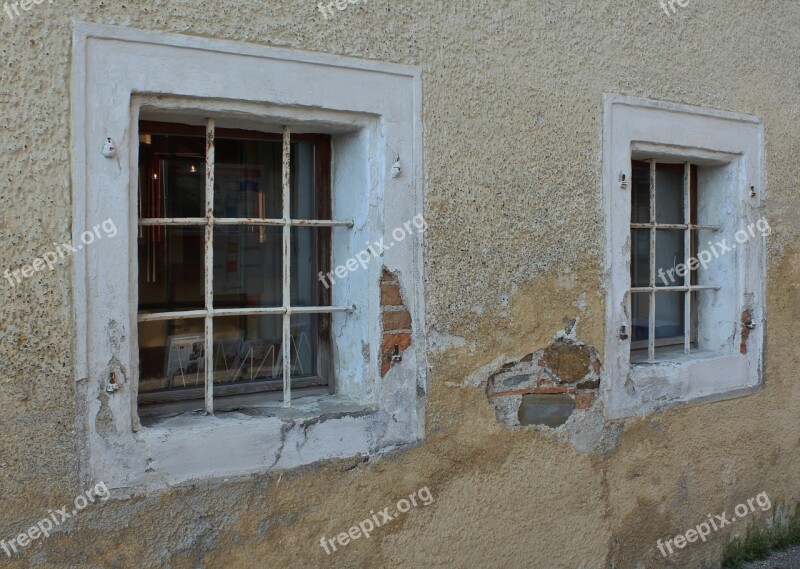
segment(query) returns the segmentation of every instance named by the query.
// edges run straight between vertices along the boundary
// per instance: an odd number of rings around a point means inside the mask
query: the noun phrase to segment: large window
[[[258,473],[382,451],[418,441],[424,436],[424,406],[426,390],[422,234],[414,233],[399,246],[380,248],[363,265],[354,258],[370,244],[393,242],[392,231],[423,213],[421,72],[419,68],[219,40],[77,23],[73,45],[72,108],[73,235],[77,236],[103,219],[112,218],[119,230],[115,239],[104,239],[73,259],[76,392],[85,434],[82,468],[87,484],[103,481],[111,488],[157,488],[190,481]],[[408,314],[403,355],[381,374],[386,356],[380,284],[384,274],[391,274]]]
[[[279,391],[288,406],[294,391],[316,387],[328,392],[332,379],[330,356],[330,313],[353,311],[353,307],[330,307],[330,290],[320,284],[317,274],[329,271],[332,227],[352,227],[352,220],[332,220],[330,189],[330,137],[322,135],[291,135],[288,126],[282,134],[217,128],[210,118],[206,127],[142,121],[139,134],[139,329],[140,376],[138,393],[141,414],[203,407],[211,414],[222,396]]]

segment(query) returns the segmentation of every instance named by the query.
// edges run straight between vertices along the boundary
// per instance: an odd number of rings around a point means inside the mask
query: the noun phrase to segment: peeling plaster
[[[598,389],[602,379],[602,368],[597,351],[583,343],[578,337],[577,330],[580,318],[564,319],[565,327],[554,334],[552,343],[546,348],[542,348],[519,359],[501,357],[473,372],[460,384],[449,382],[450,387],[483,387],[495,410],[497,420],[512,430],[533,430],[562,443],[569,444],[581,454],[608,454],[615,449],[624,429],[624,421],[610,422],[605,419],[601,403],[597,400]],[[518,415],[524,394],[543,394],[543,398],[556,393],[571,394],[575,397],[590,397],[593,402],[586,408],[577,408],[563,425],[554,428],[543,425],[520,426]],[[585,372],[576,376],[570,375],[568,384],[548,367],[548,351],[559,346],[571,347],[586,355]]]

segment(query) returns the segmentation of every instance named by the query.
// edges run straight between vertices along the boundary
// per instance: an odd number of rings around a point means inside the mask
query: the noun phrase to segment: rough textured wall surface
[[[285,473],[194,485],[91,507],[10,562],[0,550],[0,564],[14,568],[429,567],[526,567],[573,568],[715,567],[724,542],[746,526],[734,524],[664,561],[654,544],[766,490],[775,506],[793,505],[800,495],[797,361],[800,267],[797,180],[800,175],[800,5],[786,0],[695,0],[668,17],[655,1],[579,0],[441,2],[370,0],[353,4],[326,21],[310,0],[142,0],[132,3],[83,1],[38,4],[12,21],[0,11],[0,271],[27,263],[54,243],[68,241],[71,224],[69,149],[71,21],[80,20],[252,42],[422,66],[423,70],[425,141],[427,316],[431,363],[426,443],[374,461],[340,461]],[[605,91],[762,115],[767,132],[767,216],[774,231],[768,245],[768,317],[765,388],[754,395],[717,403],[683,406],[646,417],[600,426],[592,413],[597,446],[579,445],[581,433],[555,437],[530,428],[513,430],[499,422],[480,382],[501,364],[547,347],[567,320],[578,319],[575,337],[601,351],[603,343],[601,172],[602,95]],[[0,281],[0,539],[13,537],[80,493],[72,357],[71,278],[68,266],[39,273],[16,288]],[[319,544],[425,485],[436,499],[327,557]]]

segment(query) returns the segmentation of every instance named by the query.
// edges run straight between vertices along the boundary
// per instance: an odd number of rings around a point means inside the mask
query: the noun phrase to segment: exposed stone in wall
[[[403,352],[411,346],[412,340],[412,321],[411,316],[403,300],[399,282],[395,276],[384,267],[381,278],[381,303],[382,327],[383,331],[381,353],[381,377],[385,376],[393,364],[392,355],[402,356]]]
[[[590,366],[592,362],[592,352],[588,346],[580,345],[565,341],[556,341],[545,349],[542,363],[558,378],[560,383],[569,383],[583,379],[590,371]]]
[[[601,365],[598,352],[594,348],[579,341],[574,335],[575,322],[569,322],[565,331],[559,333],[550,345],[515,362],[508,363],[489,377],[486,386],[486,394],[495,407],[498,420],[515,427],[520,426],[538,425],[550,427],[558,427],[566,423],[574,411],[584,411],[593,406],[596,401],[601,379]]]
[[[551,427],[557,427],[565,423],[572,414],[576,406],[571,396],[567,394],[546,395],[540,394],[524,395],[518,413],[518,418],[521,425],[539,424]]]

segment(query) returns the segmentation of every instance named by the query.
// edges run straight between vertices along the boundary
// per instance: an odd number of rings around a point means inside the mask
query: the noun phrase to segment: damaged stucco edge
[[[76,255],[72,257],[71,291],[73,330],[73,371],[75,383],[75,409],[74,426],[79,442],[77,446],[78,458],[78,483],[80,488],[87,487],[92,482],[89,470],[90,451],[87,443],[89,430],[88,419],[89,414],[88,395],[88,340],[87,317],[88,299],[75,284],[80,279],[87,279],[87,264],[85,255]],[[71,64],[70,109],[71,118],[70,129],[72,201],[72,241],[79,238],[79,228],[86,225],[86,155],[85,140],[77,137],[76,133],[82,132],[86,118],[86,90],[87,72],[86,63],[88,34],[79,29],[79,24],[73,21],[72,48],[70,55]]]
[[[414,294],[411,295],[412,326],[414,341],[418,347],[415,351],[416,359],[416,398],[417,440],[422,441],[425,437],[425,411],[427,404],[428,387],[427,382],[428,360],[427,332],[425,316],[425,288],[426,284],[424,267],[425,231],[416,233],[416,242],[412,244],[412,257]],[[413,188],[415,214],[426,215],[425,198],[426,179],[424,165],[424,101],[421,68],[415,68],[413,74],[414,107],[418,111],[414,113],[413,132],[413,179],[417,181]]]
[[[405,373],[408,366],[413,367],[414,383],[412,387],[416,406],[413,411],[415,443],[403,443],[415,447],[424,441],[426,428],[425,415],[428,396],[427,374],[428,370],[427,332],[425,321],[425,270],[424,265],[425,231],[412,232],[407,245],[390,249],[381,260],[384,266],[375,269],[370,285],[375,292],[370,294],[371,299],[375,298],[380,306],[382,273],[385,269],[397,279],[403,301],[410,313],[412,324],[412,343],[399,367],[391,370],[379,382],[392,382]],[[401,162],[402,170],[401,179],[407,176],[411,179],[411,211],[407,218],[390,221],[393,212],[385,207],[383,217],[384,235],[389,235],[391,230],[418,215],[425,216],[424,121],[422,70],[416,67],[408,67],[408,74],[412,81],[413,95],[413,115],[411,141],[411,169]],[[379,370],[384,356],[380,339],[373,353],[374,365]],[[390,148],[390,153],[385,156],[387,172],[397,158]],[[390,445],[377,453],[395,453],[398,446]],[[398,191],[398,187],[387,184],[387,191]],[[383,328],[379,325],[378,339],[382,338]],[[384,196],[385,204],[388,196]]]

